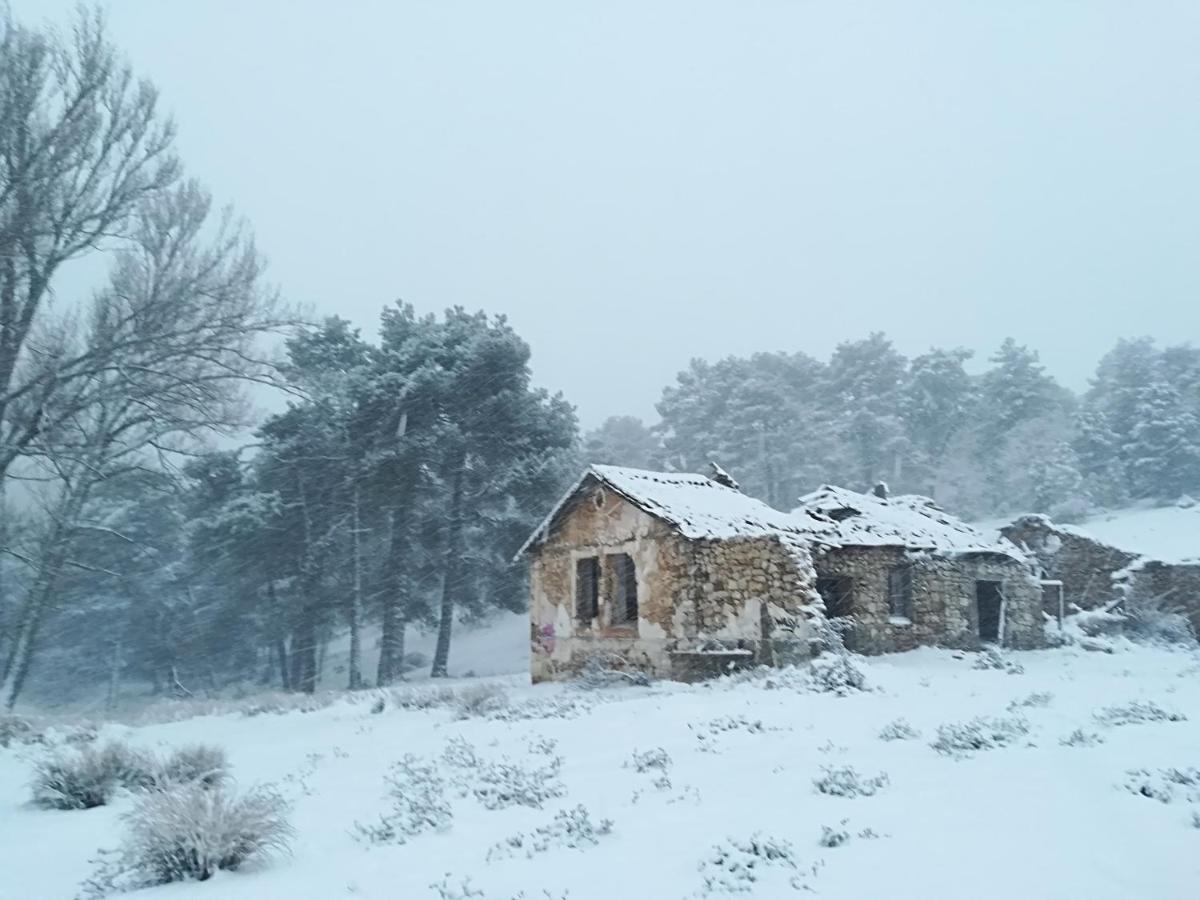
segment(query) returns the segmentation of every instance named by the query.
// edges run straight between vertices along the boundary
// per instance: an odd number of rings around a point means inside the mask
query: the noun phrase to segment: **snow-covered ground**
[[[974,669],[979,654],[924,650],[863,663],[872,691],[844,696],[813,692],[798,673],[693,686],[621,687],[592,692],[559,686],[528,686],[522,676],[487,681],[506,685],[507,707],[460,720],[451,706],[371,711],[379,694],[365,693],[311,712],[217,715],[143,727],[105,726],[104,735],[159,749],[200,741],[226,748],[239,786],[272,782],[292,801],[293,854],[207,881],[148,889],[145,900],[433,898],[610,900],[614,897],[678,899],[704,895],[705,883],[736,885],[739,861],[756,861],[749,897],[800,897],[805,889],[839,900],[966,897],[976,900],[1084,897],[1094,900],[1195,898],[1200,878],[1200,830],[1191,821],[1200,810],[1200,788],[1175,785],[1173,803],[1150,799],[1125,788],[1129,770],[1146,769],[1153,784],[1160,770],[1200,766],[1200,660],[1195,653],[1119,645],[1116,654],[1086,652],[1076,647],[1010,655],[1024,672]],[[116,845],[131,797],[91,811],[51,812],[28,806],[31,761],[45,748],[18,745],[0,752],[0,899],[43,900],[72,897],[96,849]],[[444,779],[451,817],[446,831],[421,833],[401,845],[366,845],[354,836],[355,823],[373,823],[390,808],[383,776],[406,753],[432,764]],[[1021,719],[1029,728],[1010,745],[952,757],[932,748],[940,726],[980,716]],[[545,795],[543,806],[491,809],[475,795],[492,762],[504,757],[526,772],[524,791]],[[550,827],[557,812],[584,805],[594,826],[610,818],[612,832],[572,850]],[[886,773],[870,796],[830,796],[813,786],[826,770],[853,767],[866,782]],[[1185,716],[1187,720],[1108,725],[1096,714],[1136,700]],[[769,859],[748,849],[754,839],[790,843],[791,857]],[[879,731],[899,717],[908,721],[919,737],[884,741]],[[848,836],[838,847],[821,846],[823,827]],[[1100,742],[1070,746],[1060,742],[1077,729]],[[479,758],[462,765],[466,740]],[[457,766],[442,756],[455,741]],[[464,678],[456,688],[484,683]]]

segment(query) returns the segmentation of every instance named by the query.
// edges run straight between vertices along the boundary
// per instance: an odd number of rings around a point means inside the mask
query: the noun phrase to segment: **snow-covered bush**
[[[6,748],[14,744],[26,745],[47,743],[45,737],[40,729],[36,728],[32,721],[24,717],[15,715],[0,716],[0,748]]]
[[[1016,711],[1023,708],[1043,708],[1049,706],[1053,699],[1053,693],[1049,692],[1032,692],[1024,697],[1015,700],[1009,703],[1007,709],[1010,711]]]
[[[549,825],[539,827],[529,833],[513,835],[489,849],[488,859],[523,854],[531,858],[536,854],[546,852],[552,849],[585,849],[598,845],[601,837],[611,834],[613,822],[606,818],[596,822],[592,820],[589,810],[581,804],[571,809],[558,811]]]
[[[442,755],[442,761],[458,773],[452,780],[462,796],[473,795],[486,809],[497,810],[513,806],[523,806],[540,809],[547,800],[562,796],[566,789],[559,778],[562,762],[561,756],[546,754],[548,762],[545,766],[528,767],[517,764],[507,759],[489,760],[479,756],[472,744],[460,737],[449,741]]]
[[[239,797],[195,782],[191,785],[147,793],[125,817],[128,832],[119,851],[102,855],[96,872],[83,886],[84,897],[100,897],[178,881],[206,880],[219,870],[235,870],[250,859],[288,850],[293,831],[287,819],[288,805],[277,793],[265,788],[252,789]]]
[[[1152,701],[1135,700],[1123,705],[1117,705],[1104,708],[1093,714],[1096,721],[1105,726],[1114,727],[1165,721],[1170,722],[1186,721],[1186,716],[1181,713],[1165,710]]]
[[[871,777],[863,776],[852,767],[846,766],[837,768],[823,767],[823,774],[813,780],[813,785],[818,792],[826,795],[850,798],[873,795],[890,783],[886,772]]]
[[[939,725],[936,738],[930,746],[940,753],[953,756],[959,756],[970,752],[1005,747],[1015,743],[1028,733],[1029,727],[1025,721],[1016,717],[978,717],[966,722]]]
[[[1180,799],[1190,802],[1200,802],[1200,769],[1193,768],[1181,769],[1161,769],[1153,773],[1146,769],[1130,770],[1126,773],[1125,789],[1134,794],[1167,803]]]
[[[850,838],[850,833],[844,829],[846,822],[845,820],[836,828],[828,826],[822,826],[822,834],[818,841],[819,846],[827,848],[835,848],[847,842]]]
[[[159,774],[162,781],[168,784],[180,784],[199,783],[207,787],[211,787],[224,781],[229,777],[229,765],[227,755],[223,749],[213,745],[195,744],[178,748],[165,758],[161,766]]]
[[[1182,613],[1166,609],[1161,598],[1135,595],[1126,600],[1123,610],[1123,634],[1131,640],[1144,643],[1170,645],[1183,645],[1194,646],[1197,642],[1196,634],[1188,617]]]
[[[727,893],[748,893],[755,890],[772,869],[796,871],[798,864],[792,845],[787,840],[756,834],[745,840],[729,839],[714,846],[701,861],[699,867],[703,884],[702,894]],[[794,878],[791,886],[796,886]]]
[[[1020,664],[1008,659],[997,647],[989,646],[984,649],[976,658],[973,668],[977,670],[990,670],[1003,671],[1009,674],[1023,674],[1024,669]]]
[[[661,747],[656,747],[646,751],[634,751],[629,761],[625,762],[625,767],[632,767],[639,773],[644,773],[654,770],[661,772],[667,772],[672,764],[672,759],[666,750]]]
[[[447,707],[457,703],[457,694],[453,689],[445,686],[430,688],[401,688],[391,690],[388,694],[393,705],[401,709],[414,710],[424,710]]]
[[[120,742],[113,742],[98,750],[89,746],[70,754],[58,752],[36,762],[32,786],[33,802],[40,807],[68,810],[92,808],[107,804],[118,789],[138,790],[150,788],[157,782],[157,766],[151,757]]]
[[[1104,742],[1104,738],[1099,734],[1092,732],[1086,732],[1082,729],[1077,728],[1058,742],[1063,746],[1080,747],[1091,747],[1096,746]]]
[[[887,741],[916,739],[920,736],[920,732],[916,729],[903,718],[898,718],[882,728],[878,735],[880,739]]]
[[[831,693],[841,696],[867,690],[866,676],[858,666],[852,654],[844,651],[824,653],[812,660],[809,670],[809,681],[811,688],[820,692]]]
[[[449,828],[452,818],[452,810],[445,796],[446,783],[433,765],[423,762],[413,754],[407,754],[393,765],[385,779],[388,785],[392,809],[380,817],[379,823],[368,825],[357,824],[355,829],[358,836],[372,843],[405,843],[407,839],[428,831],[443,831]]]
[[[464,719],[487,716],[506,708],[509,704],[508,694],[501,685],[483,683],[470,686],[458,692],[455,701],[455,714],[458,719]]]
[[[528,768],[505,760],[484,762],[478,770],[473,773],[474,782],[471,788],[472,795],[488,810],[497,810],[515,806],[523,806],[541,809],[546,801],[562,796],[566,789],[558,777],[562,758],[555,757],[547,767]]]
[[[574,687],[585,690],[594,690],[617,686],[649,686],[651,679],[647,671],[635,665],[619,654],[602,652],[593,652],[586,657],[581,665],[578,677],[571,683]]]

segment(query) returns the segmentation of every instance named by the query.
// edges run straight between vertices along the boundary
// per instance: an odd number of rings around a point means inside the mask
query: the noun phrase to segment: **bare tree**
[[[29,364],[37,371],[52,369],[57,389],[44,394],[33,435],[22,445],[26,476],[43,480],[48,526],[35,557],[26,561],[33,570],[31,585],[20,603],[0,671],[0,689],[10,707],[20,694],[36,649],[40,626],[53,607],[59,575],[71,563],[69,550],[94,484],[139,469],[160,468],[209,432],[229,430],[247,422],[242,386],[255,380],[274,384],[273,366],[254,351],[260,335],[290,326],[273,293],[262,287],[262,262],[249,236],[226,216],[213,225],[208,195],[190,182],[143,199],[131,225],[129,247],[119,252],[107,287],[93,298],[82,317],[58,320],[37,346],[48,348],[48,362],[36,358]]]
[[[23,27],[6,15],[0,19],[0,479],[37,436],[43,424],[39,413],[54,395],[89,367],[57,342],[41,344],[38,318],[50,295],[53,279],[64,263],[97,250],[105,241],[125,237],[140,205],[176,182],[180,170],[172,149],[174,126],[157,112],[157,91],[146,81],[137,81],[107,39],[101,15],[81,13],[70,36]]]

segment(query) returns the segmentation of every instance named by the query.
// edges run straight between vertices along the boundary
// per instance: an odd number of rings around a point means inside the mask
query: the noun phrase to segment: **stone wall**
[[[956,559],[913,553],[897,547],[848,547],[827,549],[813,556],[817,576],[851,579],[852,613],[857,625],[847,636],[847,645],[859,653],[877,653],[903,651],[924,645],[970,648],[981,647],[975,589],[977,580],[1000,581],[1004,597],[1004,621],[1002,644],[1025,649],[1044,645],[1040,584],[1020,561],[989,554]],[[912,606],[909,618],[893,618],[889,609],[888,571],[897,566],[912,566]]]
[[[812,570],[805,550],[791,547],[774,538],[691,541],[611,491],[593,482],[585,484],[551,529],[545,542],[531,550],[531,665],[534,682],[567,678],[577,674],[590,658],[601,657],[605,666],[643,670],[656,677],[683,677],[743,659],[771,664],[807,655],[809,633],[805,605],[811,601]],[[633,559],[636,572],[639,618],[634,627],[611,625],[613,583],[602,577],[597,618],[581,623],[575,613],[575,571],[578,558],[626,553]],[[716,651],[709,660],[703,651]]]
[[[1073,604],[1082,609],[1094,609],[1121,598],[1123,587],[1113,576],[1126,569],[1138,559],[1137,555],[1057,527],[1045,516],[1024,516],[1001,530],[1004,536],[1033,553],[1041,569],[1042,578],[1062,581],[1064,601],[1069,606]]]

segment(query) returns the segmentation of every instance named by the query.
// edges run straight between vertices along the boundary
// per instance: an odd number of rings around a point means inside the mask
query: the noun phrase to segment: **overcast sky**
[[[289,298],[350,318],[372,335],[381,305],[402,297],[426,312],[457,304],[506,314],[532,346],[536,380],[576,402],[585,426],[622,411],[653,419],[653,402],[690,358],[800,349],[825,358],[838,342],[883,329],[910,355],[934,345],[964,345],[985,357],[1008,334],[1039,349],[1050,369],[1073,388],[1083,387],[1099,355],[1121,336],[1148,334],[1173,343],[1200,337],[1200,4],[1193,2],[848,2],[548,0],[462,3],[271,0],[110,0],[111,33],[179,118],[181,152],[190,171],[252,222],[277,282]],[[9,0],[25,20],[69,14],[73,0]]]

